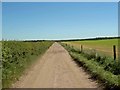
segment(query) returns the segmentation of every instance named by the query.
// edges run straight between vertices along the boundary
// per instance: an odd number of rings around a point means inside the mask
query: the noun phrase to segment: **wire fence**
[[[77,46],[73,44],[68,44],[71,46],[75,48],[80,50],[81,51],[88,53],[93,53],[93,51],[96,55],[96,58],[99,54],[100,56],[104,56],[108,57],[113,58],[113,59],[118,61],[120,59],[119,52],[120,54],[118,47],[115,45],[111,46],[111,47],[108,51],[106,48],[106,50],[98,48],[91,48],[84,45],[79,44],[81,45],[78,46],[77,44]]]

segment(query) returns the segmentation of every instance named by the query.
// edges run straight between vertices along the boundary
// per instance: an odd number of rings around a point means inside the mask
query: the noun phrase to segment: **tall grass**
[[[92,77],[96,78],[100,81],[104,83],[102,84],[106,85],[104,86],[110,89],[111,88],[120,88],[120,64],[119,62],[115,62],[112,58],[108,57],[105,56],[100,54],[98,55],[97,56],[95,50],[89,51],[84,51],[82,52],[76,48],[75,48],[72,46],[66,44],[62,44],[69,52],[72,57],[75,61],[86,69],[91,73]]]
[[[2,82],[3,88],[7,88],[10,87],[13,82],[19,79],[19,78],[22,74],[25,69],[34,62],[37,56],[41,55],[49,48],[52,43],[53,42],[30,42],[14,41],[3,41],[2,44],[2,67],[3,65],[2,72]]]

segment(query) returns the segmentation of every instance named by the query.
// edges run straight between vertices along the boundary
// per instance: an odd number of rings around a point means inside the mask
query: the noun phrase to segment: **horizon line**
[[[57,40],[79,40],[86,39],[90,39],[103,38],[120,38],[120,36],[103,36],[101,37],[93,37],[81,38],[72,38],[60,39],[4,39],[0,40],[1,41],[5,40],[6,41],[30,41],[43,40],[47,40],[45,41],[49,40],[47,41],[52,40],[50,41],[54,40],[52,41]]]

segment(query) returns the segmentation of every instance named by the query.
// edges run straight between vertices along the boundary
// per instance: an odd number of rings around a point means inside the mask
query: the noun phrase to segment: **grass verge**
[[[112,65],[110,61],[107,62],[108,59],[106,58],[103,59],[102,56],[98,56],[101,58],[97,61],[97,58],[93,56],[95,55],[92,53],[93,54],[89,53],[89,55],[87,52],[87,55],[84,51],[84,53],[79,51],[79,50],[66,44],[62,44],[62,46],[64,46],[68,51],[73,59],[80,65],[84,67],[84,69],[88,71],[92,76],[94,78],[100,81],[104,85],[106,89],[117,89],[119,88],[120,90],[120,75],[118,72],[116,76],[114,73],[114,72],[110,72],[112,71],[106,69],[105,67],[111,65],[112,67],[110,68],[112,68],[116,67],[117,69],[117,65],[113,62],[112,61]],[[99,60],[103,60],[104,61],[99,61]],[[113,71],[114,71],[114,69],[112,69]]]
[[[30,42],[14,41],[3,41],[2,44],[2,86],[3,88],[7,88],[11,87],[12,83],[13,83],[18,80],[21,75],[22,75],[26,68],[28,68],[34,61],[35,63],[36,58],[44,53],[52,44],[52,42],[45,41],[39,42]]]

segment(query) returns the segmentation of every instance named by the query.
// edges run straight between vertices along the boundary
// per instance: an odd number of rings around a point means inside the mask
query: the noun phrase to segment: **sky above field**
[[[4,2],[118,2],[120,0],[1,0]]]
[[[80,38],[98,37],[101,36],[117,36],[118,34],[118,4],[117,2],[95,3],[92,2],[88,3],[89,2],[82,3],[84,2],[74,3],[62,2],[60,3],[54,2],[50,2],[42,3],[44,2],[35,3],[31,2],[13,3],[7,3],[6,2],[2,3],[3,7],[2,8],[3,12],[2,13],[3,19],[2,23],[3,29],[2,36],[3,34],[3,39],[14,39],[18,40],[23,39],[61,39]]]

